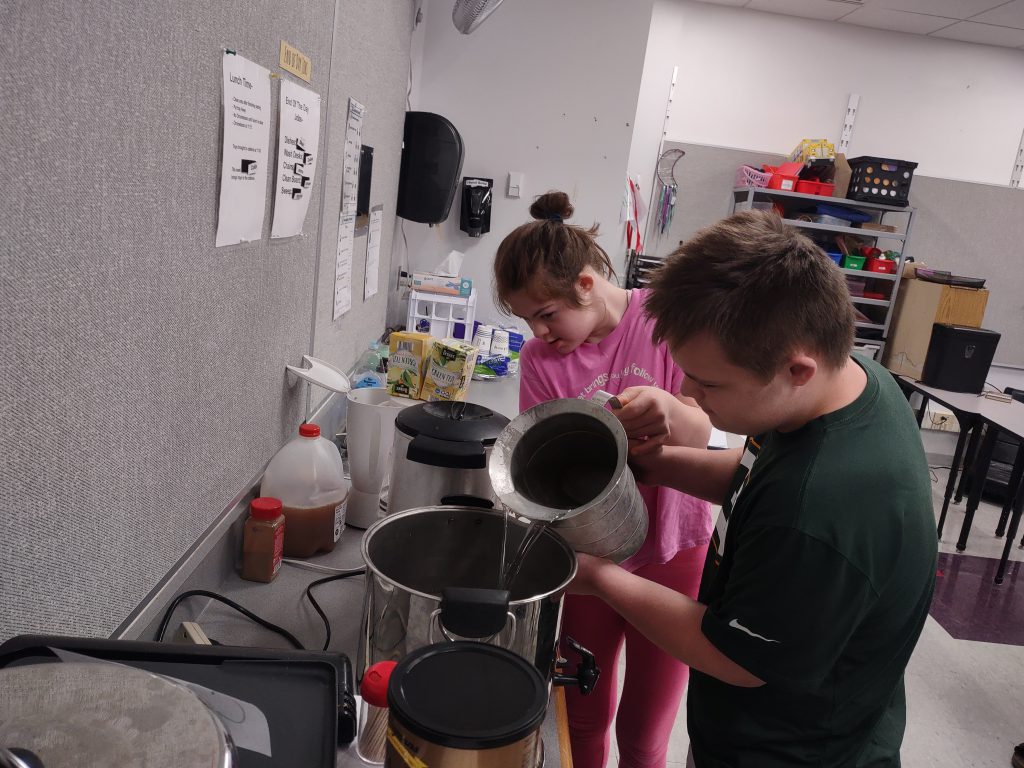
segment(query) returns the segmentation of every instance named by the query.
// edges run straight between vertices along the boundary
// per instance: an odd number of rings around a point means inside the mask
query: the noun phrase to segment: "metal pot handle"
[[[445,636],[451,640],[453,635],[464,638],[486,638],[485,642],[495,639],[509,623],[511,617],[511,635],[509,646],[514,639],[516,632],[516,620],[509,608],[510,594],[508,590],[455,587],[449,587],[442,590],[441,606],[432,613],[428,639],[433,640],[432,632],[435,617]]]
[[[450,633],[441,620],[442,609],[438,608],[433,611],[430,616],[428,634],[428,644],[435,644],[434,631],[435,623],[440,630],[442,635],[450,642],[454,642],[464,639]],[[510,610],[506,614],[509,621],[511,628],[507,644],[497,643],[495,644],[510,651],[516,635],[517,627],[517,621],[515,616]],[[504,627],[496,633],[488,637],[476,638],[471,638],[484,643],[490,643],[504,631]]]

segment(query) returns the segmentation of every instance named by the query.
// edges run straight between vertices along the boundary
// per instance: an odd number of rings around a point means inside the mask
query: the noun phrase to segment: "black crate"
[[[914,170],[918,164],[914,162],[865,156],[848,160],[852,173],[847,195],[847,199],[904,207],[909,206],[909,192]]]

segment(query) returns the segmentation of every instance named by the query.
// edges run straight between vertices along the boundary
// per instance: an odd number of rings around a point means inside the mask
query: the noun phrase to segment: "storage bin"
[[[838,265],[841,264],[842,258],[842,254],[839,252],[830,251],[826,251],[826,255],[834,262]]]
[[[872,216],[861,211],[834,204],[816,203],[816,213],[831,216],[843,220],[846,224],[870,222]]]
[[[848,199],[880,203],[900,207],[909,205],[909,192],[913,176],[918,163],[907,161],[863,156],[848,160],[851,170],[851,179],[847,195]]]
[[[865,262],[865,257],[852,254],[846,254],[843,258],[841,266],[846,269],[857,270],[862,270]]]
[[[735,187],[748,187],[765,188],[768,184],[771,177],[771,173],[762,172],[749,166],[744,165],[739,167],[736,174],[735,183]]]
[[[867,259],[864,268],[867,271],[879,273],[894,274],[896,270],[897,262],[889,259],[871,257]]]
[[[848,222],[842,219],[828,215],[816,214],[811,217],[814,222],[831,226],[849,226]]]
[[[796,192],[800,193],[830,197],[832,196],[834,189],[834,184],[830,183],[811,180],[798,180],[795,189]]]
[[[774,189],[782,191],[795,191],[796,184],[799,180],[797,176],[793,175],[787,175],[773,172],[767,186],[770,189]]]
[[[854,297],[864,297],[867,280],[865,279],[847,276],[846,280],[848,292]]]

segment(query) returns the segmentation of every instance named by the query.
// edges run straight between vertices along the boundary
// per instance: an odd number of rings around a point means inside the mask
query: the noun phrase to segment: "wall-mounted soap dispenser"
[[[493,179],[470,177],[463,177],[461,188],[461,203],[460,228],[472,237],[478,237],[490,231]]]

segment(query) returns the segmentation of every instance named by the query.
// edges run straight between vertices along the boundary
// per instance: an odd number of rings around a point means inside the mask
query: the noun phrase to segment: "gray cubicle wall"
[[[914,176],[910,198],[917,211],[906,253],[932,267],[986,278],[990,294],[984,325],[1002,334],[995,361],[1002,365],[1024,366],[1024,268],[1020,254],[1024,240],[1024,189]],[[652,222],[647,240],[649,252],[665,256],[696,230],[725,216],[730,208],[736,169],[744,163],[758,168],[765,163],[776,164],[782,157],[774,154],[668,141],[665,148],[680,148],[687,153],[675,168],[680,187],[676,211],[670,228],[663,236],[657,233]]]
[[[284,372],[311,351],[344,367],[383,327],[413,13],[410,0],[250,0],[158,2],[0,0],[0,147],[0,339],[0,486],[5,534],[0,550],[0,639],[28,630],[106,635],[117,626],[296,430],[305,412],[307,391]],[[289,79],[277,64],[282,39],[312,58],[312,89],[323,96],[319,167],[302,236],[271,242],[270,185],[262,241],[225,248],[214,248],[221,135],[221,56],[226,47]],[[380,296],[364,304],[361,279],[366,239],[357,240],[353,310],[335,323],[329,309],[339,202],[345,103],[351,94],[370,111],[363,138],[376,149],[372,202],[385,204]],[[272,151],[276,152],[278,79],[272,80]],[[313,293],[320,241],[320,296]],[[321,178],[327,191],[321,223]]]

